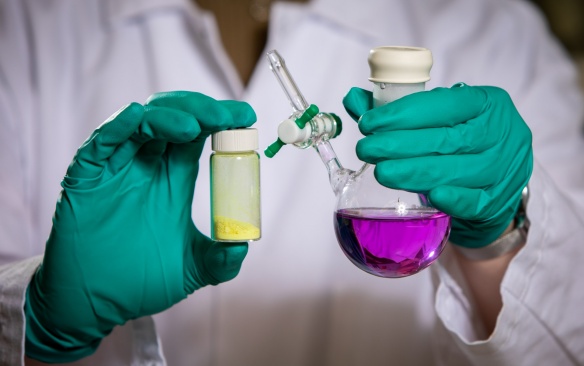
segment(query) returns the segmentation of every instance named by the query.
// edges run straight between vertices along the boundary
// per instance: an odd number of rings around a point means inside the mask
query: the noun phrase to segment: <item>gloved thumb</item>
[[[373,108],[372,96],[372,92],[356,87],[352,87],[343,99],[343,104],[346,110],[351,117],[357,122],[361,116],[368,111]]]
[[[246,242],[229,243],[221,242],[215,242],[205,254],[205,265],[210,275],[216,280],[217,284],[228,281],[236,277],[240,270],[242,263],[248,252],[248,243]]]
[[[188,295],[194,292],[194,291],[207,285],[216,285],[230,280],[237,276],[239,272],[243,261],[248,251],[248,242],[216,242],[205,236],[202,236],[194,242],[191,248],[192,257],[186,260],[185,267],[185,290]]]

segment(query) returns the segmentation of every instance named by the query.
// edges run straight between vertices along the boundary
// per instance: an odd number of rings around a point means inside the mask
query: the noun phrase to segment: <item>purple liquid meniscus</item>
[[[338,241],[344,253],[356,266],[365,271],[376,276],[394,278],[409,276],[418,272],[427,267],[437,259],[444,248],[450,231],[450,217],[446,214],[433,209],[413,209],[401,215],[386,209],[366,208],[344,209],[335,212],[335,230]]]

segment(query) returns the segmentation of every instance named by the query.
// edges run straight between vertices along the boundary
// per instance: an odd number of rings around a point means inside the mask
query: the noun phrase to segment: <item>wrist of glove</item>
[[[528,231],[530,226],[530,222],[526,214],[527,204],[529,197],[529,190],[526,186],[522,192],[522,199],[517,212],[511,225],[511,230],[505,232],[493,242],[483,247],[474,248],[455,245],[457,252],[467,259],[475,261],[481,261],[488,260],[500,257],[517,249],[526,243]]]
[[[520,200],[515,204],[511,204],[506,207],[504,211],[500,212],[498,216],[485,220],[466,220],[453,217],[451,221],[451,232],[449,238],[450,242],[459,246],[470,248],[481,248],[495,242],[505,231],[514,220],[517,213]]]
[[[358,122],[360,131],[366,136],[357,143],[356,152],[361,160],[375,165],[375,176],[380,183],[390,188],[425,194],[433,206],[452,216],[451,242],[464,247],[477,248],[490,244],[500,236],[514,218],[521,198],[521,192],[530,178],[533,163],[531,143],[531,132],[517,111],[509,95],[503,89],[487,86],[474,87],[463,84],[457,84],[451,88],[440,88],[412,94],[372,110],[372,97],[370,92],[355,87],[347,94],[343,101],[348,113]]]
[[[157,313],[170,307],[198,289],[209,284],[214,285],[235,278],[248,249],[247,243],[218,243],[201,234],[191,219],[192,204],[199,160],[206,137],[213,132],[230,128],[247,127],[255,121],[255,113],[245,102],[219,101],[198,93],[174,92],[153,95],[144,106],[134,103],[122,109],[97,129],[79,149],[62,183],[62,191],[56,207],[51,234],[46,245],[44,260],[28,287],[25,306],[26,324],[26,355],[44,362],[70,362],[93,353],[102,339],[116,326],[136,318]]]

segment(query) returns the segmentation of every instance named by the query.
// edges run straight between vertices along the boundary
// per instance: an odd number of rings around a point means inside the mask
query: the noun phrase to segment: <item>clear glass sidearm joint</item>
[[[346,169],[340,163],[329,141],[340,134],[343,126],[339,117],[332,113],[321,113],[316,106],[307,103],[290,74],[283,59],[275,49],[267,53],[271,69],[282,87],[292,107],[293,111],[289,118],[280,123],[278,130],[278,139],[265,150],[266,156],[272,158],[286,143],[302,148],[314,147],[328,170],[331,187],[337,199],[333,220],[336,236],[341,248],[350,261],[365,272],[381,277],[396,278],[412,275],[426,268],[436,260],[444,248],[450,231],[450,217],[432,207],[424,195],[390,189],[379,184],[374,176],[374,166],[365,163],[358,171]],[[370,81],[374,82],[373,91],[374,106],[378,107],[414,92],[423,91],[431,69],[432,59],[430,50],[414,47],[379,47],[371,50],[368,60],[371,68]]]
[[[308,104],[293,79],[286,65],[284,60],[276,50],[272,50],[267,53],[270,67],[283,89],[292,107],[292,114],[278,125],[278,139],[263,151],[268,158],[272,158],[284,145],[291,144],[302,149],[313,147],[317,150],[328,170],[333,191],[336,195],[343,188],[348,175],[353,172],[342,168],[331,145],[328,141],[340,135],[342,131],[342,121],[336,114],[320,112],[318,107],[313,104]]]

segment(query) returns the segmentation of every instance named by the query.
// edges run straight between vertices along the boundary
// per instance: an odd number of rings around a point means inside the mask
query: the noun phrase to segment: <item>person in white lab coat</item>
[[[347,167],[359,166],[354,147],[363,136],[343,108],[342,99],[353,86],[370,89],[366,59],[371,48],[387,44],[421,46],[431,49],[435,59],[427,89],[464,82],[470,85],[494,85],[507,91],[532,132],[534,161],[526,213],[531,223],[525,244],[495,261],[470,262],[449,246],[436,265],[414,276],[394,281],[373,277],[352,266],[337,246],[331,220],[334,201],[323,166],[313,152],[285,147],[274,159],[262,159],[262,240],[252,244],[237,278],[218,287],[205,287],[173,306],[168,302],[154,318],[141,317],[114,328],[94,352],[73,362],[77,365],[167,364],[172,365],[405,365],[584,364],[584,321],[579,311],[584,298],[582,257],[584,182],[582,125],[584,110],[574,66],[549,33],[539,13],[527,3],[515,0],[397,1],[352,1],[314,0],[307,4],[273,3],[266,49],[276,48],[282,54],[309,102],[342,116],[345,131],[332,144]],[[262,57],[245,85],[224,49],[213,16],[188,0],[90,0],[82,2],[0,0],[0,205],[0,364],[13,365],[24,363],[24,299],[29,282],[41,262],[61,182],[75,152],[98,125],[121,106],[138,101],[122,113],[137,113],[152,93],[188,89],[215,99],[198,96],[198,102],[222,116],[223,127],[249,125],[254,118],[245,105],[220,100],[244,100],[254,108],[262,148],[275,140],[277,123],[288,116],[291,109]],[[207,147],[198,143],[194,157],[202,152],[191,215],[201,233],[209,234]],[[132,237],[129,226],[115,228],[103,242],[113,243],[112,248],[139,244],[145,236]],[[201,129],[179,137],[159,130],[165,125],[154,118],[152,133],[162,133],[167,140],[191,138],[215,123],[201,121]],[[224,281],[237,274],[238,267],[225,278],[207,280],[189,289]],[[171,109],[163,118],[191,119]],[[112,258],[103,275],[119,263]],[[75,169],[84,159],[76,159],[69,169]],[[112,289],[126,278],[109,282]],[[39,364],[29,357],[25,364]],[[246,253],[239,252],[238,264]]]

